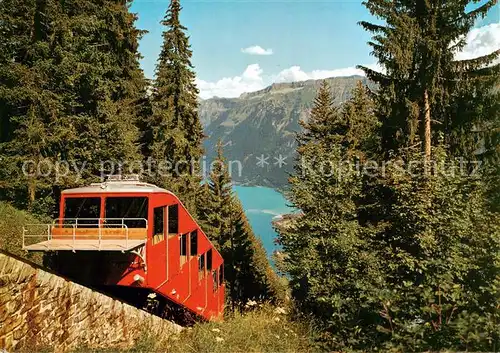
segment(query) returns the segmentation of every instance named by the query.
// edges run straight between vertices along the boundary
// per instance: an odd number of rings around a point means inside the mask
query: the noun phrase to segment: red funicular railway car
[[[138,178],[113,177],[106,182],[63,191],[60,204],[60,216],[50,225],[26,225],[23,234],[23,249],[30,251],[55,251],[58,270],[61,274],[85,284],[113,289],[112,293],[123,292],[128,299],[157,297],[206,320],[222,319],[224,304],[223,259],[177,197],[171,192],[151,184],[140,182]]]

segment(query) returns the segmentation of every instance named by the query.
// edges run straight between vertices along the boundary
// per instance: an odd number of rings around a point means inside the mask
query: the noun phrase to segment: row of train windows
[[[168,216],[167,222],[168,234],[177,234],[179,230],[178,227],[178,205],[172,205],[170,206],[165,206],[154,208],[154,212],[153,233],[155,236],[159,235],[163,235],[165,230],[165,211]]]
[[[198,232],[199,231],[195,230],[194,231],[188,234],[182,234],[180,238],[180,256],[187,256],[188,250],[188,235],[189,237],[190,250],[189,252],[191,256],[195,256],[198,255]]]
[[[148,197],[105,197],[105,208],[104,212],[107,223],[122,222],[129,228],[145,228],[145,221],[148,217]],[[100,218],[101,198],[65,198],[64,217],[69,220],[78,219],[79,224],[85,224],[94,225],[96,219]],[[167,206],[159,207],[154,209],[154,235],[163,234],[165,223],[165,210],[168,215],[168,234],[178,234],[179,212],[178,205],[170,205],[167,210]]]

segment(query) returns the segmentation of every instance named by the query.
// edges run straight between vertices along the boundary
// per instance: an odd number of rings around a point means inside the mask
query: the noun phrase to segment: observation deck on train
[[[151,195],[159,193],[165,194],[170,192],[157,186],[139,181],[138,177],[129,177],[115,176],[102,183],[94,183],[88,186],[66,190],[62,191],[60,207],[60,218],[56,218],[50,224],[28,224],[23,229],[23,249],[30,251],[51,251],[55,250],[86,251],[129,251],[145,245],[150,229],[148,201]]]

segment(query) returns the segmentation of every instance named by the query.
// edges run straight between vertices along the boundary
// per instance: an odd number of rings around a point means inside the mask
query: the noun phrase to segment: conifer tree
[[[489,211],[487,203],[487,188],[480,175],[472,176],[461,172],[458,163],[447,155],[447,147],[439,145],[434,148],[433,171],[429,173],[422,162],[410,171],[403,170],[397,166],[401,160],[423,160],[423,153],[416,147],[401,151],[387,163],[388,168],[375,179],[372,192],[380,196],[374,202],[364,205],[365,211],[371,215],[371,224],[376,231],[371,236],[371,248],[382,266],[384,281],[375,295],[369,299],[381,316],[376,322],[379,342],[373,341],[372,345],[409,351],[433,351],[445,348],[456,351],[467,349],[482,351],[495,350],[500,340],[498,303],[500,276],[500,226],[498,214]]]
[[[443,349],[462,350],[466,348],[481,350],[494,350],[499,341],[498,284],[500,280],[500,237],[498,215],[490,211],[487,202],[488,185],[481,178],[464,174],[442,143],[434,148],[432,171],[428,171],[424,162],[408,171],[401,168],[401,161],[424,161],[425,152],[417,146],[399,150],[381,169],[362,176],[349,168],[343,168],[337,163],[347,156],[360,156],[372,154],[371,146],[357,153],[353,147],[359,146],[355,120],[365,121],[371,110],[357,112],[353,107],[371,107],[351,101],[343,105],[343,118],[323,119],[316,117],[310,121],[329,121],[334,125],[341,121],[349,127],[344,136],[334,135],[337,141],[334,145],[327,139],[310,140],[300,145],[298,151],[301,161],[291,181],[290,199],[303,214],[288,221],[285,227],[278,227],[284,251],[283,263],[291,278],[290,285],[301,309],[318,319],[324,330],[325,345],[330,349],[423,351]],[[321,161],[335,162],[330,168],[321,172]],[[330,114],[326,104],[312,111]],[[336,131],[336,126],[321,129]],[[359,93],[353,95],[353,100],[360,97]]]
[[[323,141],[330,140],[334,142],[339,138],[343,136],[347,127],[345,123],[339,120],[339,115],[337,109],[333,104],[330,87],[327,81],[323,80],[319,89],[310,115],[307,121],[302,120],[298,122],[304,130],[303,134],[298,135],[298,142],[303,145],[311,141]]]
[[[204,184],[205,194],[203,198],[206,200],[200,211],[199,217],[207,232],[210,236],[211,240],[221,248],[225,246],[229,236],[231,225],[231,219],[234,213],[233,208],[235,197],[232,190],[232,183],[227,166],[227,162],[223,154],[222,143],[219,141],[217,145],[217,158],[212,162],[208,182]]]
[[[34,208],[37,212],[50,214],[60,189],[88,182],[100,176],[102,161],[125,162],[138,159],[137,136],[135,107],[145,93],[145,80],[139,67],[138,40],[142,32],[134,28],[135,15],[129,13],[128,2],[106,0],[99,4],[92,1],[23,0],[15,3],[8,1],[0,3],[1,33],[3,46],[0,67],[2,138],[1,151],[6,165],[1,176],[3,183],[1,197],[13,201],[20,207]],[[60,163],[64,168],[59,170],[60,178],[55,178],[55,163]],[[27,163],[29,175],[24,172],[22,166]],[[45,169],[36,168],[41,164]]]
[[[0,12],[2,19],[2,49],[0,68],[2,123],[2,158],[4,166],[2,173],[4,185],[2,196],[8,198],[12,197],[21,199],[19,204],[32,209],[38,188],[46,187],[36,176],[36,168],[42,160],[51,154],[57,139],[57,130],[49,128],[58,122],[60,126],[64,120],[58,118],[62,97],[52,92],[50,78],[54,72],[54,66],[50,64],[52,48],[57,50],[58,46],[51,48],[48,40],[56,31],[53,19],[60,15],[60,10],[54,1],[25,1],[18,3],[2,2]],[[31,162],[27,170],[31,176],[25,177],[20,169],[25,161]],[[18,189],[23,189],[20,195]]]
[[[378,136],[378,131],[380,124],[375,114],[375,103],[369,90],[361,81],[358,81],[356,86],[352,93],[351,99],[344,103],[342,107],[342,120],[346,127],[342,145],[347,149],[348,153],[355,153],[350,158],[356,158],[363,161],[370,157],[376,156],[379,152],[379,148],[380,142]]]
[[[285,253],[284,266],[289,275],[293,295],[301,309],[315,316],[324,326],[326,339],[330,333],[335,335],[337,349],[353,344],[359,344],[368,340],[374,329],[363,331],[361,335],[356,334],[361,326],[372,327],[378,318],[373,309],[373,303],[364,299],[374,294],[381,278],[379,264],[375,254],[371,252],[369,238],[370,230],[358,222],[358,204],[362,198],[363,186],[362,176],[352,166],[350,159],[362,158],[364,152],[359,147],[368,145],[369,136],[364,136],[365,129],[370,131],[377,127],[367,89],[358,85],[351,100],[340,111],[333,108],[331,94],[325,84],[320,89],[305,130],[299,135],[298,162],[295,173],[290,179],[291,188],[289,197],[295,207],[301,210],[301,214],[287,222],[287,227],[278,226],[279,239]],[[329,131],[325,134],[317,134],[316,131]]]
[[[476,19],[483,16],[498,2],[494,0],[487,1],[475,9],[469,10],[469,4],[473,4],[477,1],[454,1],[404,0],[392,2],[387,2],[376,0],[368,0],[363,3],[373,15],[382,20],[384,24],[375,24],[362,21],[361,25],[367,30],[375,34],[371,43],[373,54],[385,70],[383,74],[361,66],[369,78],[380,85],[379,100],[379,116],[382,121],[382,143],[386,152],[395,151],[402,147],[420,143],[428,161],[430,157],[432,144],[436,142],[440,133],[445,136],[445,141],[455,152],[472,157],[478,146],[474,145],[471,131],[480,126],[488,126],[486,122],[492,120],[491,115],[486,116],[485,112],[495,113],[491,109],[494,102],[491,96],[491,90],[484,86],[483,82],[498,81],[500,65],[488,67],[500,54],[500,49],[488,55],[476,59],[460,61],[455,60],[455,54],[465,47],[465,36],[472,29]],[[470,104],[471,97],[478,101],[483,104]],[[479,128],[484,138],[488,139],[489,134]]]
[[[208,196],[204,206],[200,210],[200,222],[203,228],[224,258],[225,275],[231,307],[242,309],[248,300],[268,300],[279,301],[284,299],[285,291],[280,279],[271,267],[264,248],[261,242],[253,232],[240,202],[232,191],[232,184],[226,160],[224,156],[220,140],[217,146],[217,159],[213,161],[208,183],[204,187]]]
[[[229,247],[224,248],[223,255],[227,261],[227,272],[228,280],[234,288],[231,301],[238,304],[240,311],[243,310],[245,304],[250,300],[254,300],[280,302],[284,300],[286,295],[285,286],[270,264],[263,245],[261,241],[254,233],[245,214],[240,201],[234,197],[232,223],[229,241]]]
[[[163,33],[163,45],[158,61],[155,80],[151,97],[152,114],[148,121],[148,130],[144,136],[144,143],[146,147],[148,157],[151,157],[155,166],[152,177],[152,181],[177,193],[191,212],[195,215],[196,203],[196,196],[199,192],[201,179],[198,175],[199,171],[198,165],[203,153],[202,145],[203,131],[198,115],[198,90],[195,83],[195,75],[191,61],[192,52],[189,43],[189,38],[185,33],[187,29],[180,22],[179,18],[181,9],[180,0],[172,0],[162,24],[166,29]],[[167,163],[167,173],[159,166],[162,162]]]
[[[481,179],[468,175],[456,165],[455,157],[462,153],[473,160],[476,147],[470,141],[475,129],[494,124],[495,115],[486,118],[485,113],[498,104],[491,92],[497,77],[491,76],[499,67],[486,67],[499,53],[464,62],[454,61],[454,53],[464,45],[462,37],[469,31],[476,17],[484,14],[495,2],[489,2],[466,14],[465,7],[471,1],[449,1],[383,2],[374,0],[364,2],[371,12],[386,21],[386,25],[361,24],[367,29],[376,33],[373,45],[375,55],[386,70],[384,74],[365,69],[369,77],[380,85],[377,101],[377,114],[381,120],[382,154],[377,158],[388,166],[376,176],[364,179],[365,198],[358,206],[358,219],[370,232],[369,247],[380,263],[380,276],[385,281],[374,296],[364,291],[365,303],[372,303],[371,313],[379,312],[380,317],[373,316],[372,325],[363,326],[354,339],[365,337],[361,346],[392,348],[403,350],[438,350],[444,348],[458,350],[474,347],[479,350],[495,349],[499,340],[498,323],[499,244],[498,215],[489,210],[487,190],[492,186],[488,178]],[[405,162],[426,161],[408,170],[401,169]],[[379,335],[362,333],[369,332],[375,327]]]

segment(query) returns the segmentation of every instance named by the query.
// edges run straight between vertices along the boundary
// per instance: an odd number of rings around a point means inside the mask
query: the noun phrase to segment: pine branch
[[[491,63],[495,60],[500,57],[500,48],[492,53],[484,56],[472,59],[457,61],[454,62],[455,68],[458,72],[464,72],[471,71],[483,68]]]
[[[370,23],[366,21],[361,21],[357,24],[361,26],[366,30],[373,33],[377,33],[381,32],[386,33],[387,28],[384,26],[382,26]]]
[[[366,75],[370,80],[382,85],[387,85],[395,81],[396,79],[394,78],[366,67],[361,65],[359,65],[355,67],[364,71]]]
[[[491,8],[497,4],[498,0],[491,0],[476,9],[464,14],[456,21],[471,21],[472,23],[480,16],[485,17],[488,12]]]

